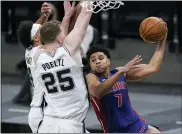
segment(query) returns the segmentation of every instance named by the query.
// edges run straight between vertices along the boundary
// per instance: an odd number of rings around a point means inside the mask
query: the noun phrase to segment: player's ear
[[[61,44],[63,41],[60,35],[58,35],[57,38],[56,38],[58,43]]]
[[[110,59],[107,59],[107,60],[108,65],[112,64],[111,63]]]
[[[34,39],[35,42],[39,42],[40,40],[41,39],[37,36],[35,36]]]

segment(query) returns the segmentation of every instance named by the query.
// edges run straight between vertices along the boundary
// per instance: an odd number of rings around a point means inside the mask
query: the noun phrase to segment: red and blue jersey
[[[104,132],[107,133],[115,133],[119,132],[124,133],[128,132],[129,126],[134,123],[141,119],[139,115],[137,113],[132,107],[130,102],[130,98],[129,98],[126,80],[124,76],[121,76],[119,80],[105,96],[100,99],[93,97],[91,100],[92,105],[97,115],[97,117],[101,124]],[[107,79],[102,77],[98,75],[97,76],[100,82],[102,82]],[[114,74],[119,70],[115,69],[110,72],[111,77]]]

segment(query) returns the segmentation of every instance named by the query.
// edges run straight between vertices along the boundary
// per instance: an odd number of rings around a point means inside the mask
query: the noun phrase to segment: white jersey
[[[40,83],[35,79],[34,80],[35,76],[36,68],[33,66],[35,66],[34,61],[34,56],[39,48],[40,47],[33,47],[29,49],[26,49],[25,56],[26,62],[28,73],[29,74],[31,83],[32,83],[33,91],[32,101],[30,105],[32,107],[42,107],[45,101],[44,96],[44,92]]]
[[[36,49],[34,55],[31,57],[32,59],[31,67],[33,72],[34,72],[32,76],[34,81],[36,81],[36,84],[44,91],[47,104],[48,104],[46,108],[44,108],[44,115],[55,117],[62,119],[72,119],[80,122],[84,120],[88,111],[89,106],[88,93],[82,69],[82,64],[78,63],[73,57],[72,58],[66,48],[63,46],[59,48],[58,48],[54,56],[52,56],[39,47],[34,48],[32,49]]]

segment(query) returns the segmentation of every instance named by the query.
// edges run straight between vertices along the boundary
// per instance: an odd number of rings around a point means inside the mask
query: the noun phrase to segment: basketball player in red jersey
[[[97,46],[92,47],[87,53],[87,56],[92,72],[87,75],[87,79],[89,91],[91,95],[91,102],[104,131],[104,132],[109,133],[160,133],[160,131],[155,128],[142,119],[140,117],[137,113],[132,107],[130,101],[128,93],[127,85],[127,81],[132,80],[140,80],[159,72],[162,63],[167,35],[166,33],[166,37],[158,43],[156,50],[149,63],[147,64],[138,64],[141,60],[141,56],[137,56],[129,62],[124,66],[116,68],[110,71],[110,54],[105,48]]]

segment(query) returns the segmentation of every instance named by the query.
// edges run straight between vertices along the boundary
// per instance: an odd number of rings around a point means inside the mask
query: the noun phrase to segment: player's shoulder
[[[36,62],[37,54],[38,56],[41,51],[41,47],[43,46],[36,46],[38,47],[33,47],[30,49],[31,48],[27,49],[26,50],[25,55],[26,63],[28,67],[30,66],[34,66],[35,64],[35,60]]]
[[[90,72],[91,73],[86,74],[86,76],[91,77],[96,77],[96,75],[95,74]]]
[[[112,75],[113,74],[114,74],[118,72],[118,71],[123,69],[125,67],[123,66],[119,67],[117,67],[110,71]],[[123,76],[125,79],[126,75],[127,74],[125,74],[121,76]]]
[[[66,44],[63,44],[62,46],[57,49],[59,49],[65,52],[71,56],[70,50],[67,48]]]
[[[113,74],[117,73],[120,68],[115,68],[109,71],[111,72],[109,73]]]
[[[87,79],[91,79],[95,78],[98,79],[97,75],[91,72],[87,74],[86,77]]]
[[[37,46],[35,47],[30,47],[26,49],[25,56],[28,57],[32,57],[40,48],[41,50],[41,46]]]

